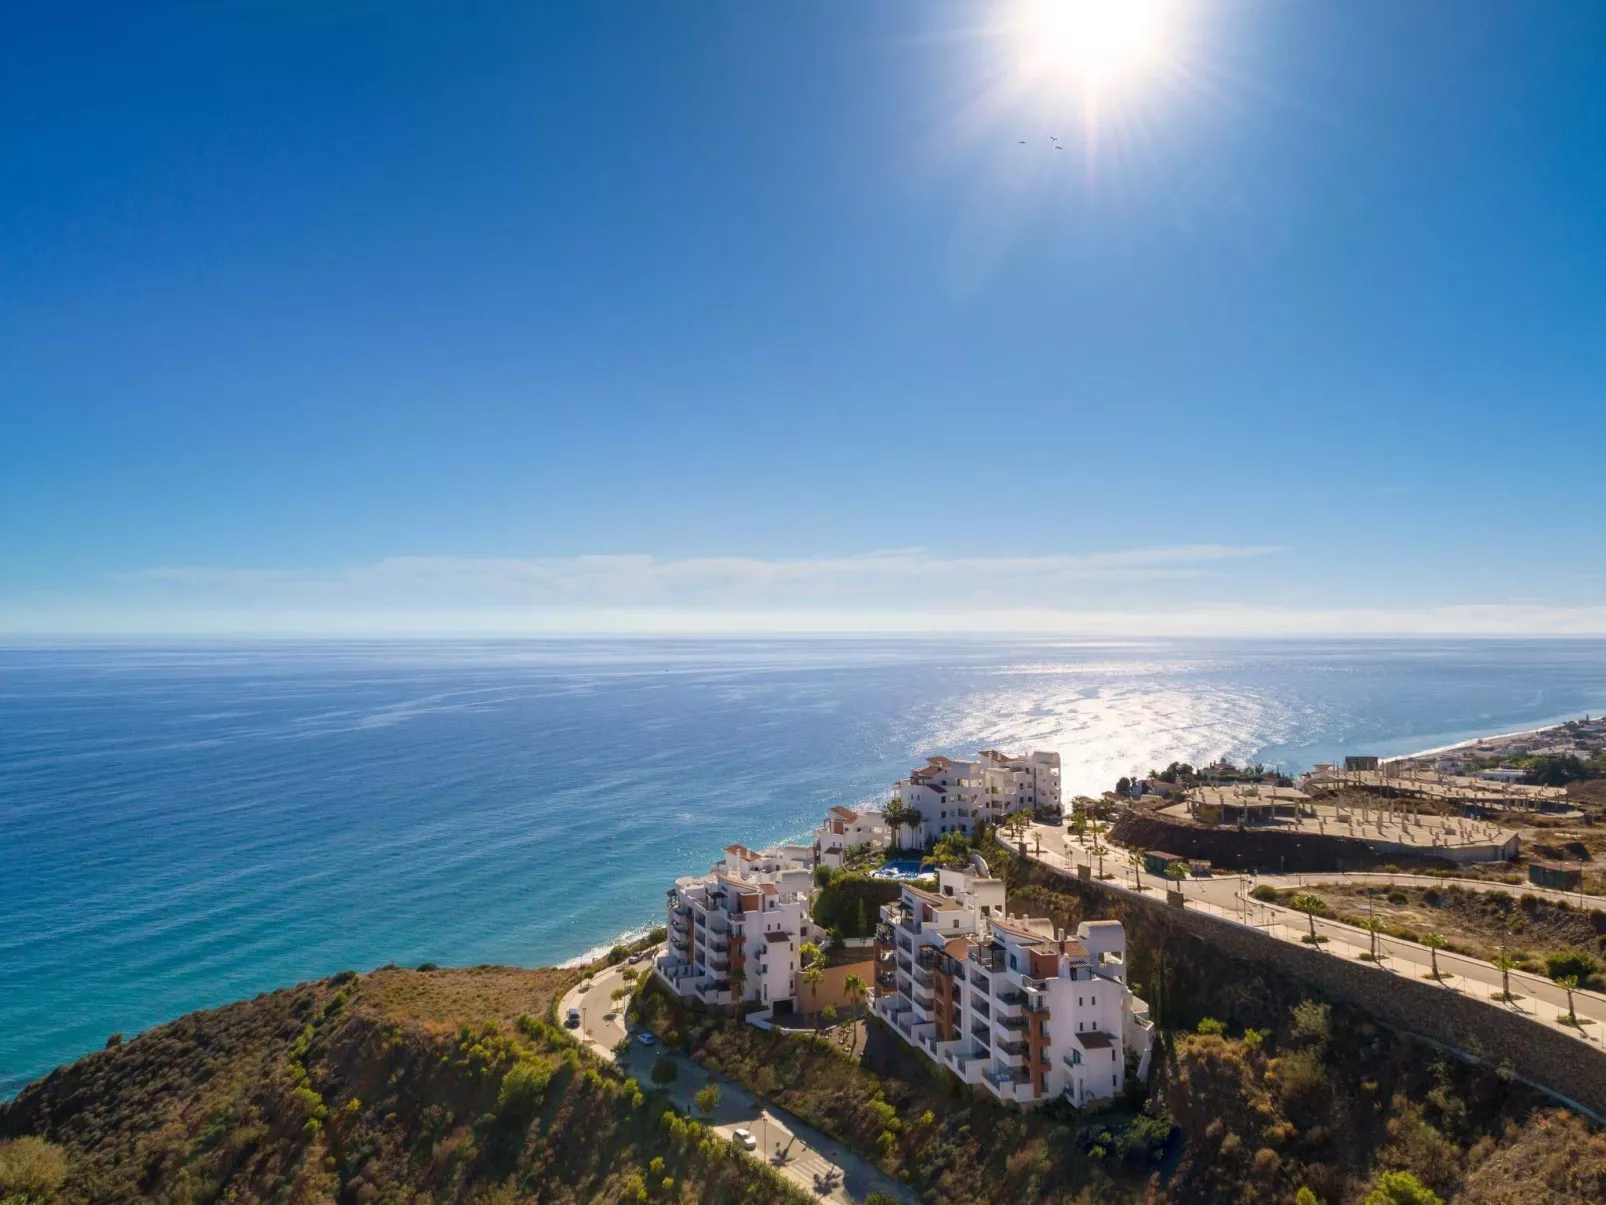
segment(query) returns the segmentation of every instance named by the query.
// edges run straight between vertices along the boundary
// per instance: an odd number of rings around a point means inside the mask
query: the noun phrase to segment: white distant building
[[[916,831],[904,830],[904,842],[927,846],[944,833],[955,832],[970,835],[978,823],[994,824],[1013,811],[1044,809],[1057,812],[1061,807],[1060,756],[1052,752],[1033,752],[1023,757],[1013,757],[994,750],[985,750],[973,761],[958,761],[941,756],[928,758],[927,764],[893,786],[895,798],[921,812],[921,823]]]
[[[1130,1054],[1133,1074],[1146,1079],[1151,1058],[1153,1029],[1146,1004],[1126,984],[1124,927],[1116,921],[1083,922],[1073,940],[1046,920],[1003,915],[1003,883],[966,873],[939,879],[939,896],[906,886],[900,901],[884,906],[877,936],[877,996],[874,1009],[904,1040],[966,1082],[979,1085],[999,1099],[1029,1106],[1064,1096],[1078,1107],[1119,1095],[1126,1087]]]
[[[814,833],[814,856],[817,864],[834,870],[841,867],[847,855],[854,850],[887,848],[889,841],[889,831],[881,811],[870,809],[850,809],[834,805],[828,811],[825,822]]]
[[[756,1001],[785,1011],[795,1006],[801,944],[823,936],[809,919],[813,848],[796,844],[758,852],[733,844],[709,874],[679,878],[669,893],[667,946],[655,961],[654,972],[680,997],[694,997],[710,1005],[731,1004],[739,991],[742,1002]]]

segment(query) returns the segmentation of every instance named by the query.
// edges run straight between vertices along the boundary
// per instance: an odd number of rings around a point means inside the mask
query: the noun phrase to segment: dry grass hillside
[[[553,1001],[579,976],[577,971],[478,968],[343,975],[186,1018],[81,1060],[32,1085],[0,1113],[0,1139],[26,1140],[0,1147],[0,1170],[9,1156],[56,1152],[61,1175],[28,1195],[51,1205],[220,1202],[342,1203],[671,1201],[684,1203],[791,1199],[792,1193],[764,1168],[696,1125],[666,1124],[658,1098],[585,1057],[546,1018]]]

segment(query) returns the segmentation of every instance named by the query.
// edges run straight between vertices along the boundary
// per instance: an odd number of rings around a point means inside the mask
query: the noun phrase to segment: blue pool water
[[[704,868],[733,840],[755,846],[808,833],[831,804],[873,800],[928,753],[967,754],[984,747],[1059,749],[1071,792],[1103,789],[1121,775],[1179,758],[1258,757],[1295,767],[1353,751],[1393,754],[1606,709],[1606,642],[1110,643],[893,640],[334,643],[0,649],[0,1095],[123,1032],[307,978],[387,963],[561,962],[660,919],[664,889],[675,875]]]
[[[918,860],[887,860],[872,873],[872,877],[903,880],[919,878],[922,874],[922,863]],[[924,872],[929,875],[930,870]]]

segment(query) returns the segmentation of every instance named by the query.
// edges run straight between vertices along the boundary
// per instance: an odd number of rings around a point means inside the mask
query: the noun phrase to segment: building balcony
[[[973,946],[970,951],[969,960],[978,967],[984,970],[993,972],[1002,971],[1005,967],[1005,950],[1000,946]]]
[[[918,965],[927,970],[932,969],[941,952],[938,947],[926,945],[921,947],[919,951],[915,953],[915,958]]]
[[[710,969],[717,973],[728,972],[730,968],[730,960],[727,958],[716,958],[709,963]]]
[[[727,952],[730,948],[730,940],[727,938],[713,940],[708,943],[709,950],[716,953]]]
[[[972,985],[984,993],[990,992],[990,979],[973,968],[968,979]]]
[[[996,1023],[1001,1027],[1012,1032],[1023,1032],[1029,1024],[1024,1016],[1003,1016],[996,1018]]]
[[[1034,993],[1028,993],[1025,998],[1023,1006],[1027,1013],[1046,1018],[1049,1014],[1049,998],[1046,994]]]
[[[933,984],[933,977],[930,971],[923,969],[917,961],[913,969],[913,977],[915,982],[923,987],[930,989]]]
[[[1022,976],[1022,981],[1025,988],[1030,992],[1042,993],[1048,990],[1047,981],[1029,976]]]
[[[1001,1005],[1013,1008],[1021,1006],[1025,1000],[1025,994],[1017,988],[1011,986],[1001,991],[993,998]]]
[[[918,1007],[929,1011],[933,1005],[933,999],[931,993],[923,990],[917,987],[911,995],[911,998]]]
[[[913,952],[913,943],[905,934],[899,932],[897,940],[897,946],[904,954],[912,956]]]
[[[991,1036],[990,1027],[984,1023],[977,1023],[972,1025],[971,1030],[973,1037],[977,1039],[981,1046],[985,1047],[989,1047],[992,1039]]]
[[[971,1008],[974,1014],[983,1018],[990,1018],[990,1006],[986,1000],[978,997],[972,999]]]
[[[1068,1067],[1076,1067],[1082,1065],[1082,1061],[1080,1056],[1080,1052],[1076,1050],[1072,1050],[1065,1053],[1062,1058],[1063,1063]]]
[[[996,1049],[1011,1056],[1022,1057],[1026,1056],[1029,1048],[1027,1042],[1017,1039],[998,1041]]]
[[[877,926],[874,935],[876,942],[885,945],[892,945],[895,940],[893,926],[884,922]]]
[[[912,976],[913,972],[913,968],[911,959],[900,955],[897,960],[897,966],[900,973],[906,976]]]
[[[984,1069],[983,1076],[988,1082],[996,1088],[1002,1088],[1012,1086],[1016,1078],[1010,1070],[1004,1067],[995,1066]]]

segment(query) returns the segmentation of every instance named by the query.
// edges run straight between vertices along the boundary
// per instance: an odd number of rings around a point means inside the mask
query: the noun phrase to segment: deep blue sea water
[[[902,640],[563,641],[0,648],[0,1099],[61,1062],[182,1013],[343,969],[395,963],[558,963],[656,921],[674,875],[705,868],[731,840],[755,846],[807,832],[828,805],[875,798],[927,753],[965,754],[986,746],[1059,749],[1071,791],[1103,790],[1119,775],[1174,759],[1257,758],[1297,767],[1350,752],[1396,754],[1606,709],[1606,642],[1083,643]]]

